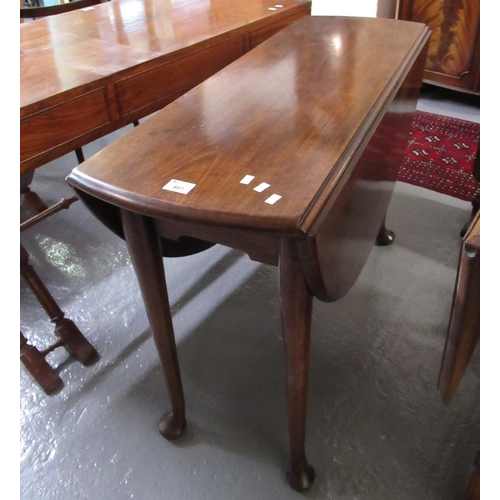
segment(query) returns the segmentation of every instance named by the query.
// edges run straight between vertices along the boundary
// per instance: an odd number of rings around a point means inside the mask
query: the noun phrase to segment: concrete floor
[[[165,261],[186,400],[188,425],[185,435],[176,442],[168,442],[157,432],[157,422],[170,406],[145,312],[125,244],[100,225],[80,202],[20,235],[34,266],[60,305],[100,353],[101,359],[93,367],[83,367],[60,348],[48,356],[49,363],[59,368],[65,387],[58,395],[47,397],[20,366],[21,500],[108,499],[191,500],[309,499],[444,500],[461,498],[479,443],[479,348],[451,406],[442,404],[436,385],[453,290],[460,243],[459,231],[471,212],[469,203],[407,184],[397,183],[386,223],[397,233],[393,247],[375,247],[359,280],[347,296],[333,305],[314,301],[307,439],[308,457],[318,476],[312,490],[302,495],[288,488],[284,475],[287,453],[287,425],[283,358],[276,268],[255,263],[242,253],[218,245],[196,256]],[[32,186],[49,204],[72,194],[63,177],[77,164],[72,153],[38,170]],[[46,346],[53,341],[53,328],[26,285],[21,281],[21,327],[32,344]],[[479,121],[479,110],[474,100],[458,103],[441,91],[427,87],[418,109]],[[92,143],[84,149],[88,157],[126,130]]]

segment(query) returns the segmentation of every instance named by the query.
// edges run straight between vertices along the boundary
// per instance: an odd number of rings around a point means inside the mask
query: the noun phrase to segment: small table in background
[[[299,18],[310,14],[311,0],[283,0],[279,8],[261,0],[114,0],[88,8],[20,24],[20,130],[21,140],[20,153],[21,175],[159,110],[281,29]]]

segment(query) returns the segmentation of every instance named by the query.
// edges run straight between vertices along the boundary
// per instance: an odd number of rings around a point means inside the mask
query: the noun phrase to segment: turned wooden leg
[[[281,311],[281,315],[286,363],[290,449],[289,466],[287,472],[287,480],[291,487],[298,491],[307,490],[312,486],[315,476],[314,469],[307,461],[305,454],[306,417],[307,403],[307,390],[309,367],[309,346],[313,297],[306,283],[300,262],[295,241],[284,237],[281,241],[279,268]]]
[[[172,411],[161,418],[159,425],[160,433],[169,440],[175,439],[182,434],[186,426],[184,397],[179,366],[167,291],[163,261],[159,239],[151,219],[122,209],[122,222],[125,237],[140,287],[145,306],[171,399]]]
[[[392,244],[395,238],[395,236],[394,232],[386,228],[385,223],[385,217],[380,228],[376,241],[376,245],[381,246],[386,246]]]
[[[69,353],[71,355],[83,364],[87,366],[93,363],[99,359],[99,355],[95,349],[88,341],[72,321],[64,316],[64,314],[29,262],[29,254],[21,244],[21,274],[53,323],[55,324],[55,334],[62,340],[62,344]]]
[[[41,352],[35,347],[29,344],[21,331],[20,334],[20,360],[28,371],[46,394],[51,395],[61,390],[64,385],[56,370],[49,365],[45,358],[45,353]]]

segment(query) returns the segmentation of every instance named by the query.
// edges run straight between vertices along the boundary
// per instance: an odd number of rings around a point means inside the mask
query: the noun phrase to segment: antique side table
[[[288,482],[295,490],[309,489],[315,474],[305,457],[305,435],[309,345],[313,296],[322,301],[334,301],[346,294],[359,275],[374,243],[389,244],[394,236],[384,228],[385,215],[404,152],[422,80],[429,30],[424,24],[384,19],[303,17],[160,111],[156,115],[76,168],[67,179],[85,204],[107,227],[126,240],[137,275],[170,394],[172,410],[160,420],[160,432],[169,440],[181,435],[186,425],[183,393],[170,312],[162,257],[190,255],[218,243],[242,250],[254,260],[279,267],[279,282],[283,333],[286,359],[290,449]]]

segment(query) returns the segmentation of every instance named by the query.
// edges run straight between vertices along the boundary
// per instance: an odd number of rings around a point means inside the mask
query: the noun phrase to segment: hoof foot
[[[299,491],[304,491],[309,489],[312,485],[314,481],[315,477],[315,472],[312,466],[307,463],[305,463],[303,467],[297,468],[297,470],[288,469],[286,475],[288,483],[294,490]]]
[[[173,440],[177,438],[182,435],[186,427],[186,422],[185,418],[179,419],[174,417],[172,412],[166,414],[160,419],[159,424],[159,430],[162,435],[168,440]]]
[[[393,243],[393,242],[395,238],[395,233],[392,231],[384,228],[384,231],[379,232],[378,236],[377,237],[376,244],[379,246],[387,246]]]

